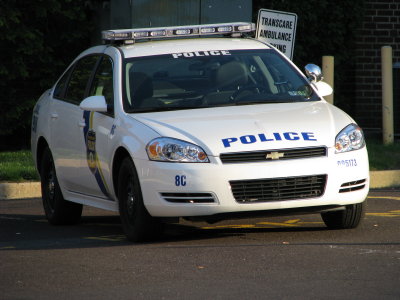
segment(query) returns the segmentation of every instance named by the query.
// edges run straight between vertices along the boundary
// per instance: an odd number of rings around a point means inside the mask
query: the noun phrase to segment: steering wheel
[[[253,89],[257,90],[257,94],[261,94],[264,92],[269,93],[269,89],[266,87],[262,85],[256,84],[252,85],[242,86],[239,86],[238,90],[233,93],[230,97],[230,101],[232,102],[235,101],[238,96],[245,91],[249,90],[253,90]]]

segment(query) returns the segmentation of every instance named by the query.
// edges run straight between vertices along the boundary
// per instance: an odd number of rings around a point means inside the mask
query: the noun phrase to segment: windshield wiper
[[[279,103],[285,103],[302,102],[311,100],[310,98],[306,98],[302,96],[290,96],[286,95],[278,96],[277,95],[273,96],[265,97],[267,96],[260,94],[262,95],[252,96],[248,96],[237,101],[232,104],[237,105],[247,105],[258,104]]]
[[[246,101],[236,102],[233,104],[238,106],[242,105],[246,105],[261,104],[278,103],[285,103],[294,102],[291,100],[286,100],[286,101],[282,99],[276,99],[272,100],[256,101]]]
[[[156,112],[169,111],[180,110],[193,109],[204,108],[200,106],[174,106],[172,107],[157,107],[145,108],[141,108],[131,109],[127,110],[127,113],[137,113]]]

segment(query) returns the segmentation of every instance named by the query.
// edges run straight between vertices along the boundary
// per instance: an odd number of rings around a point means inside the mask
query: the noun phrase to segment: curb
[[[385,171],[374,171],[370,172],[370,188],[374,189],[375,188],[380,188],[399,187],[400,185],[400,170],[389,170]]]
[[[0,200],[18,199],[31,198],[41,198],[41,187],[40,182],[24,182],[20,183],[6,182],[2,182],[0,185]],[[370,172],[370,189],[383,188],[388,188],[393,187],[400,186],[400,170],[391,170],[387,171],[374,171]]]
[[[0,200],[14,199],[33,198],[41,198],[41,187],[40,182],[23,182],[19,183],[7,182],[2,182],[0,185]]]

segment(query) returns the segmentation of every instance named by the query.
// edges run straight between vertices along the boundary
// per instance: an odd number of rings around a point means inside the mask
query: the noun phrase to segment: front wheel
[[[50,149],[46,148],[43,154],[40,172],[42,196],[43,205],[46,217],[49,223],[55,225],[62,225],[78,223],[81,217],[82,211],[82,204],[66,201],[63,197],[57,178],[52,155]]]
[[[360,223],[363,218],[364,214],[365,205],[366,204],[362,203],[355,204],[346,206],[344,210],[328,212],[321,213],[321,216],[324,222],[329,229],[347,229],[356,228]]]
[[[136,242],[154,239],[162,233],[163,225],[158,219],[151,216],[150,215],[144,205],[141,189],[135,167],[131,159],[127,156],[123,161],[119,171],[118,182],[118,190],[119,210],[122,226],[127,237],[131,241]]]

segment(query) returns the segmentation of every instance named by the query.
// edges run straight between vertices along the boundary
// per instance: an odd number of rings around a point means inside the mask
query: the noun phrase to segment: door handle
[[[51,119],[57,119],[58,118],[58,114],[56,113],[51,113]]]

